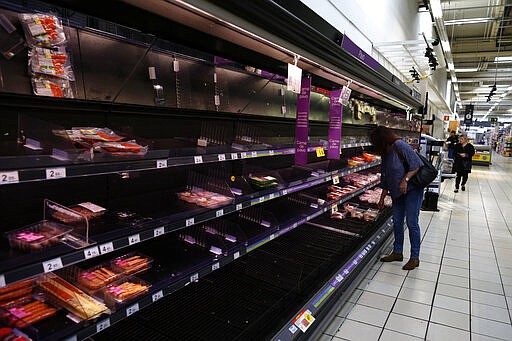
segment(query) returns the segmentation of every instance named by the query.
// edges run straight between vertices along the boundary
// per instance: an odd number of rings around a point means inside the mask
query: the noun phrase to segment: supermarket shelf
[[[317,319],[321,310],[328,305],[329,300],[337,296],[341,295],[362,266],[366,264],[382,246],[393,229],[392,218],[389,218],[380,229],[375,232],[360,249],[356,251],[352,257],[322,286],[301,309],[294,314],[294,318],[290,319],[277,334],[273,336],[272,340],[277,341],[288,341],[301,338],[304,339],[309,339],[314,328],[308,329],[316,323],[318,325]]]
[[[104,319],[100,319],[94,324],[90,325],[72,335],[66,334],[64,330],[61,335],[66,335],[65,341],[76,341],[86,339],[97,333],[126,318],[166,296],[171,294],[200,279],[228,264],[246,254],[285,234],[303,224],[331,210],[333,206],[341,204],[354,198],[379,184],[378,182],[360,189],[353,193],[341,199],[325,203],[312,211],[306,216],[302,217],[297,221],[285,223],[281,226],[277,226],[267,232],[265,236],[251,242],[248,246],[244,246],[232,251],[226,255],[220,257],[199,269],[183,274],[179,279],[173,278],[158,283],[151,288],[150,292],[139,299],[131,302],[124,307]],[[351,261],[353,267],[358,264],[357,259]],[[56,337],[53,335],[45,339],[50,340]],[[371,248],[373,244],[370,243],[366,248]]]
[[[269,193],[268,191],[255,193],[240,198],[237,203],[198,214],[181,214],[153,220],[141,224],[127,231],[122,229],[106,235],[92,236],[98,244],[82,249],[76,250],[64,245],[60,245],[43,253],[34,255],[34,259],[24,264],[18,262],[15,266],[0,273],[0,287],[31,277],[44,273],[52,271],[115,251],[155,238],[174,231],[220,217],[283,196],[325,183],[332,181],[337,183],[336,178],[345,175],[374,167],[380,164],[380,160],[358,167],[351,167],[324,173],[320,176],[312,176],[308,178],[291,182],[288,187]]]
[[[295,153],[295,148],[284,148],[237,152],[221,152],[173,157],[169,157],[170,150],[160,150],[150,151],[143,159],[121,160],[113,160],[102,162],[94,162],[75,164],[70,164],[66,161],[60,161],[50,156],[33,156],[21,157],[17,156],[0,158],[0,185],[49,180],[87,176],[162,169],[181,166],[237,160],[284,155],[290,155]],[[345,144],[340,147],[343,149],[370,146],[371,144],[367,142]],[[308,152],[313,152],[319,148],[327,149],[321,146],[308,146]]]

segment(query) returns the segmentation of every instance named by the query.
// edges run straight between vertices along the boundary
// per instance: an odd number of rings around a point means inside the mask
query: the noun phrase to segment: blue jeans
[[[419,212],[421,207],[423,196],[423,189],[413,189],[396,199],[393,199],[393,204],[392,209],[393,213],[394,233],[394,253],[403,253],[404,231],[404,219],[405,217],[409,231],[409,236],[411,244],[411,254],[410,258],[419,259],[420,245],[420,229],[418,221],[419,219]]]

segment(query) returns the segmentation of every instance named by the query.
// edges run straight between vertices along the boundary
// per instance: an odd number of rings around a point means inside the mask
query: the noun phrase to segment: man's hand
[[[404,194],[407,192],[407,181],[404,179],[403,178],[401,182],[400,183],[400,187],[399,185],[400,191],[403,195]]]

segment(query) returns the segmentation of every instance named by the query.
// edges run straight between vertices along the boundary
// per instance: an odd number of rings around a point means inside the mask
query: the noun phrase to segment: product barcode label
[[[219,154],[218,156],[218,160],[221,161],[225,161],[226,159],[226,155],[224,154]]]
[[[194,221],[195,222],[194,218],[190,218],[186,220],[186,227],[193,225],[194,225]]]
[[[43,264],[44,271],[45,273],[57,270],[63,268],[63,266],[62,261],[60,257],[41,263]]]
[[[199,279],[199,275],[200,274],[196,273],[190,276],[190,282],[194,282],[198,280]]]
[[[103,254],[109,253],[113,251],[114,251],[114,247],[112,242],[107,242],[109,243],[101,244],[99,248],[100,248],[100,253]]]
[[[233,257],[235,261],[238,257],[239,259],[240,253],[238,252],[239,251],[235,252],[233,256]]]
[[[97,323],[96,328],[98,333],[109,327],[110,327],[110,319],[108,318],[106,319],[101,321]]]
[[[85,259],[93,258],[99,256],[100,254],[99,250],[97,246],[93,247],[91,247],[84,250],[84,253]]]
[[[219,209],[221,210],[217,210],[216,213],[216,217],[220,217],[224,215],[224,213],[223,209]]]
[[[214,271],[220,268],[220,264],[218,261],[216,264],[215,262],[212,266],[212,271]]]
[[[129,245],[131,245],[136,244],[140,242],[140,235],[138,234],[134,234],[136,235],[129,236],[128,239]]]
[[[164,234],[165,232],[165,228],[163,227],[158,227],[160,228],[155,228],[154,231],[154,237],[157,237]]]
[[[157,169],[162,168],[167,168],[168,166],[167,159],[161,159],[163,160],[158,160],[156,161],[156,165]]]
[[[252,152],[251,155],[253,158],[257,157],[258,156],[257,152]]]
[[[236,210],[241,210],[243,206],[243,204],[237,204],[236,206]]]
[[[12,171],[10,172],[1,172],[0,175],[0,184],[9,183],[15,183],[19,182],[19,175],[18,171]]]
[[[241,158],[243,159],[247,158],[247,153],[243,152],[241,154]]]
[[[236,153],[231,153],[231,159],[235,160],[238,159],[238,154]]]
[[[5,277],[2,273],[0,276],[0,288],[2,288],[6,286]]]
[[[126,309],[126,315],[127,317],[130,316],[138,311],[139,311],[139,305],[140,304],[136,303]]]
[[[202,156],[194,156],[194,160],[195,164],[199,164],[203,163],[203,161]]]
[[[269,150],[269,154],[270,156],[274,156],[274,150]]]
[[[52,179],[65,178],[66,176],[66,168],[64,167],[58,167],[56,168],[47,168],[46,171],[46,179]]]
[[[163,298],[163,291],[161,290],[157,292],[152,295],[152,301],[154,302],[162,298]]]

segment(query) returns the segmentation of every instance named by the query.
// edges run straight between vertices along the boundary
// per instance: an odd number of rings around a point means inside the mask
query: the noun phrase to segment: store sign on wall
[[[307,164],[308,150],[307,146],[308,144],[308,134],[310,102],[311,82],[311,78],[303,78],[301,82],[301,90],[298,96],[297,104],[296,127],[295,156],[295,164],[300,165]]]
[[[327,157],[330,159],[340,159],[340,143],[341,139],[342,117],[342,111],[343,107],[339,100],[342,92],[340,88],[337,90],[332,90],[330,94],[330,106],[329,119],[328,142],[328,150]]]

